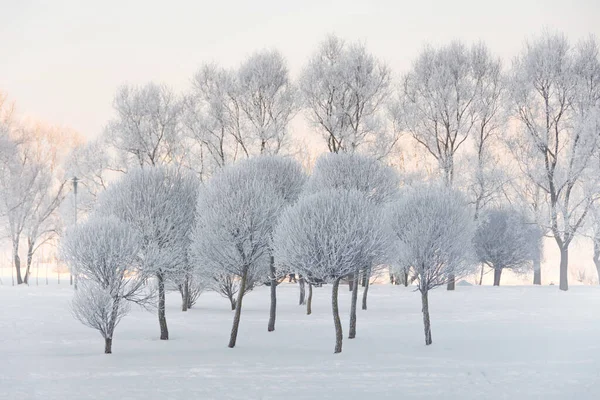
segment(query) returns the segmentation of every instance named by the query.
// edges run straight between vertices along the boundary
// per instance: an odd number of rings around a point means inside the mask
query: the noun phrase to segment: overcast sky
[[[364,41],[372,52],[389,63],[396,75],[405,71],[425,43],[440,44],[456,38],[469,42],[482,39],[500,56],[508,62],[519,51],[525,39],[540,32],[544,28],[563,31],[574,41],[591,33],[600,37],[600,0],[557,1],[553,0],[506,0],[490,2],[479,0],[434,1],[430,0],[400,1],[275,0],[271,1],[107,1],[64,1],[0,0],[0,89],[16,102],[20,112],[54,124],[66,125],[89,137],[97,136],[111,115],[111,100],[116,87],[123,83],[144,83],[151,80],[166,83],[176,89],[186,89],[192,75],[203,62],[216,61],[228,66],[234,66],[256,49],[276,47],[287,57],[292,73],[296,75],[308,57],[327,33],[335,33],[347,39]]]

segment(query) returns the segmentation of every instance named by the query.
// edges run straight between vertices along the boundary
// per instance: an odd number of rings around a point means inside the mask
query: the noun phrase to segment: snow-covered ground
[[[178,293],[169,294],[167,314],[171,340],[159,341],[156,315],[134,308],[116,329],[112,355],[103,355],[103,340],[98,333],[82,325],[71,317],[68,306],[73,290],[64,283],[60,285],[22,287],[0,286],[0,399],[287,399],[405,399],[418,398],[441,399],[598,399],[600,394],[600,287],[574,286],[567,292],[560,292],[557,287],[458,287],[456,291],[435,290],[430,296],[433,336],[433,346],[424,346],[419,295],[406,288],[386,285],[375,285],[371,287],[368,311],[359,311],[357,339],[344,339],[343,354],[333,355],[334,333],[330,308],[330,285],[315,289],[313,315],[307,316],[303,307],[297,305],[297,285],[282,284],[279,289],[277,327],[275,332],[267,333],[268,288],[259,288],[245,297],[237,348],[226,348],[232,316],[227,301],[213,293],[203,294],[195,308],[186,313],[179,311]],[[349,294],[345,287],[341,294],[343,325],[347,333]]]

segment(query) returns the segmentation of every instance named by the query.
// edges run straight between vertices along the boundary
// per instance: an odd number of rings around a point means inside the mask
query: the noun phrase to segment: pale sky
[[[506,0],[490,2],[479,0],[356,1],[320,0],[288,1],[284,0],[226,1],[98,1],[93,6],[91,1],[0,0],[0,89],[16,102],[20,113],[38,118],[48,123],[68,126],[88,137],[97,137],[111,114],[111,101],[116,88],[123,83],[144,83],[151,80],[167,84],[178,90],[187,88],[190,78],[203,62],[215,61],[227,66],[235,66],[253,51],[263,48],[277,48],[285,55],[294,77],[326,33],[334,33],[349,40],[363,40],[375,55],[389,63],[397,78],[410,64],[425,43],[440,44],[457,38],[468,42],[483,40],[508,63],[520,49],[525,39],[540,32],[545,28],[563,31],[574,41],[591,33],[600,37],[600,0],[557,1],[553,0]]]

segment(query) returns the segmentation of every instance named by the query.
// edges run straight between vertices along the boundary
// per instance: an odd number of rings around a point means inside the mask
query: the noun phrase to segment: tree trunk
[[[426,345],[431,345],[432,343],[431,329],[429,312],[428,299],[428,291],[421,291],[422,305],[422,309],[424,326],[425,340]]]
[[[541,249],[537,248],[535,251],[533,259],[533,267],[534,271],[533,284],[536,285],[541,285]]]
[[[338,299],[338,293],[340,278],[334,280],[332,287],[332,308],[334,324],[336,337],[335,348],[334,353],[340,353],[342,350],[342,345],[343,335],[341,323],[339,314]]]
[[[564,244],[560,248],[561,257],[560,264],[560,284],[559,288],[564,291],[568,290],[568,245]]]
[[[368,285],[370,277],[370,271],[369,269],[365,269],[363,272],[363,273],[361,281],[361,285],[362,287],[366,287]]]
[[[593,260],[597,270],[598,278],[598,282],[600,285],[600,236],[597,235],[594,239],[594,247]]]
[[[22,284],[23,282],[21,274],[20,263],[20,258],[18,254],[19,246],[19,245],[18,241],[13,241],[13,253],[14,265],[16,270],[17,284]]]
[[[312,302],[313,290],[313,286],[310,282],[308,286],[309,288],[309,292],[307,302],[306,304],[307,308],[307,315],[310,315],[312,312]]]
[[[298,280],[300,292],[299,303],[299,305],[303,305],[306,303],[305,296],[305,281],[302,275],[300,275]]]
[[[31,267],[33,255],[34,251],[35,241],[32,242],[29,238],[28,241],[28,249],[27,253],[26,270],[24,278],[24,282],[25,284],[29,284],[29,278]]]
[[[404,269],[404,286],[407,287],[408,287],[409,282],[409,278],[408,269]]]
[[[228,294],[228,299],[230,300],[231,310],[236,310],[236,299],[233,294]]]
[[[189,277],[186,277],[183,284],[181,289],[182,301],[182,311],[185,312],[188,310],[190,301],[189,296]]]
[[[358,275],[357,271],[353,276],[353,282],[352,286],[353,288],[351,298],[350,320],[349,323],[349,334],[348,339],[352,339],[356,337],[356,314],[357,306],[358,288],[359,282]]]
[[[364,277],[367,279],[363,279],[364,285],[363,295],[362,300],[362,310],[367,310],[367,298],[370,285],[371,270],[370,266],[369,268],[365,268],[364,273]]]
[[[479,281],[478,283],[481,287],[482,283],[482,282],[484,274],[485,264],[482,263],[481,265]]]
[[[112,338],[105,338],[105,349],[104,353],[107,354],[111,354],[112,352]]]
[[[164,278],[162,273],[157,273],[158,287],[158,296],[159,294],[158,303],[158,316],[160,328],[160,340],[168,340],[169,336],[166,318],[165,311],[165,293]]]
[[[274,257],[270,255],[270,312],[268,324],[268,332],[271,332],[275,330],[276,312],[276,307],[277,299],[276,290],[277,286],[276,273],[274,262]]]
[[[500,284],[501,276],[502,272],[502,268],[494,268],[494,281],[493,285],[495,286],[499,286]]]
[[[455,276],[454,274],[450,274],[447,286],[447,290],[455,290]]]
[[[349,274],[348,277],[348,283],[349,291],[353,291],[354,276],[354,274]]]
[[[241,315],[242,301],[246,287],[247,275],[247,267],[243,273],[238,293],[238,296],[235,307],[235,313],[229,342],[228,347],[231,348],[235,347],[238,331],[240,319]]]

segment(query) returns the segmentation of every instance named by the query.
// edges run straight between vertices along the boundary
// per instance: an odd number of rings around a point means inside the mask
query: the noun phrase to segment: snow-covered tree
[[[158,316],[162,340],[168,340],[169,336],[165,312],[165,281],[170,280],[179,284],[191,271],[188,258],[190,232],[194,224],[198,182],[196,178],[190,174],[171,167],[158,167],[154,168],[140,168],[130,171],[118,181],[110,185],[106,191],[99,197],[95,213],[99,215],[112,215],[131,226],[142,239],[142,250],[143,262],[141,268],[146,276],[155,275],[158,285]]]
[[[285,60],[277,50],[264,50],[252,54],[240,67],[238,72],[239,94],[239,106],[243,113],[247,122],[246,137],[242,144],[245,149],[255,154],[278,154],[287,141],[287,125],[296,112],[298,102],[295,88],[291,82]]]
[[[116,115],[108,124],[106,131],[107,138],[110,143],[119,153],[122,158],[122,167],[129,166],[153,166],[169,164],[178,158],[181,150],[181,132],[180,121],[182,110],[182,100],[166,86],[150,83],[140,87],[125,85],[119,88],[114,98],[113,105]]]
[[[297,162],[290,158],[286,158],[279,156],[258,156],[237,164],[233,167],[239,170],[239,174],[247,174],[246,180],[257,180],[262,181],[283,199],[285,206],[293,204],[299,197],[304,187],[306,180],[306,176]],[[270,253],[270,263],[269,272],[271,305],[270,306],[270,315],[268,325],[268,331],[274,331],[275,327],[276,311],[276,304],[277,300],[276,289],[280,279],[290,271],[287,269],[276,268],[273,255]],[[275,228],[274,224],[271,229]]]
[[[61,241],[61,256],[72,271],[76,271],[82,278],[72,303],[72,314],[83,324],[99,331],[105,341],[105,353],[111,353],[114,330],[118,323],[129,312],[128,302],[132,301],[142,303],[148,298],[143,285],[145,275],[140,268],[142,241],[138,233],[126,223],[118,220],[114,217],[96,216],[81,224],[68,229]]]
[[[593,159],[600,147],[600,63],[597,44],[593,38],[572,47],[564,35],[545,32],[539,37],[527,43],[524,49],[514,62],[510,76],[510,88],[511,106],[518,129],[516,134],[508,144],[524,176],[541,191],[547,206],[547,214],[543,221],[554,238],[561,253],[560,268],[560,290],[568,290],[569,245],[580,230],[592,206],[598,197],[598,191],[595,187],[598,172]]]
[[[323,190],[339,189],[360,191],[372,204],[380,207],[394,198],[398,192],[400,180],[396,171],[373,157],[358,154],[338,153],[326,153],[317,159],[312,173],[307,184],[307,193],[316,193]],[[356,265],[357,270],[352,273],[351,280],[352,293],[349,338],[354,338],[356,334],[356,314],[358,290],[358,280],[361,269],[366,278],[366,284],[363,293],[362,309],[367,310],[367,298],[370,279],[373,265]]]
[[[237,159],[249,157],[250,153],[243,145],[243,130],[242,111],[239,104],[238,86],[237,77],[234,71],[227,70],[214,64],[208,64],[201,67],[192,80],[192,91],[185,97],[183,120],[184,131],[194,145],[193,150],[197,153],[194,158],[201,161],[202,170],[198,172],[202,177],[209,176],[225,166],[234,163]]]
[[[424,185],[403,193],[400,200],[389,205],[386,214],[386,219],[391,226],[396,241],[394,255],[395,261],[411,267],[417,275],[418,289],[421,294],[426,346],[432,344],[428,297],[429,291],[438,286],[447,284],[449,279],[463,276],[471,272],[475,261],[472,246],[475,227],[472,213],[465,199],[458,193],[446,187],[428,185]]]
[[[386,127],[384,112],[390,92],[391,73],[387,65],[370,54],[364,45],[357,43],[347,44],[338,37],[332,35],[327,37],[305,67],[298,82],[310,122],[317,128],[324,138],[330,152],[354,152],[359,149],[381,157],[387,155],[399,138]]]
[[[474,238],[474,245],[478,261],[488,266],[494,270],[494,285],[499,287],[502,271],[508,269],[519,272],[531,266],[532,252],[540,246],[539,242],[541,238],[536,224],[528,220],[523,213],[513,209],[494,208],[486,211],[481,215]]]
[[[499,60],[494,58],[483,43],[474,44],[469,48],[457,40],[439,48],[426,47],[419,56],[408,73],[403,77],[399,103],[396,108],[396,123],[411,134],[416,141],[436,160],[441,174],[446,184],[451,187],[454,183],[458,150],[462,149],[469,138],[474,135],[477,159],[473,172],[474,176],[470,185],[474,195],[477,206],[497,192],[495,183],[491,183],[489,178],[494,169],[488,164],[483,164],[490,161],[489,142],[498,127],[500,100],[502,92]],[[454,279],[449,279],[448,290],[454,290]]]
[[[340,280],[347,275],[356,271],[357,266],[370,265],[385,258],[389,235],[378,210],[362,193],[355,190],[327,190],[303,197],[294,205],[290,207],[282,214],[274,235],[275,262],[283,264],[311,279],[318,279],[333,283],[332,292],[332,306],[334,325],[336,334],[335,353],[342,352],[342,329],[339,315],[338,300],[338,292]]]
[[[450,186],[455,178],[455,155],[467,139],[477,128],[483,128],[482,134],[487,131],[485,120],[494,117],[497,104],[494,99],[498,94],[498,90],[492,86],[498,83],[499,61],[493,58],[485,45],[477,44],[470,48],[459,42],[454,42],[439,48],[427,47],[422,51],[410,70],[403,78],[397,117],[401,126],[412,134],[415,140],[423,146],[436,159],[445,182]]]
[[[18,284],[27,282],[33,256],[39,245],[56,234],[59,220],[55,218],[57,209],[64,198],[65,186],[61,164],[66,152],[70,151],[77,138],[70,132],[36,123],[18,123],[11,127],[4,137],[4,146],[8,148],[3,157],[0,178],[0,188],[3,194],[0,198],[0,214],[6,216],[8,233],[12,246],[12,256]],[[21,270],[20,246],[23,234],[27,236],[28,241],[27,252],[27,269],[23,277]]]
[[[196,225],[192,235],[191,254],[192,259],[200,269],[199,274],[207,281],[220,281],[224,275],[239,280],[234,319],[228,347],[235,347],[242,308],[242,301],[246,291],[256,283],[268,280],[272,229],[282,208],[285,204],[284,199],[265,179],[249,179],[248,170],[234,166],[224,170],[210,179],[200,192],[198,199]]]

